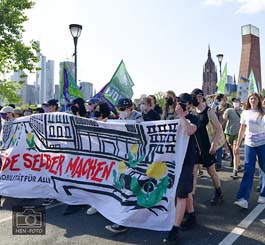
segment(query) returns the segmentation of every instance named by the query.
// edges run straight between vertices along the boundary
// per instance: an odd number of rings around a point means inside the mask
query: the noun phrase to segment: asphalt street
[[[198,179],[198,186],[195,201],[195,205],[198,224],[193,230],[180,232],[181,238],[179,244],[217,244],[254,245],[265,244],[265,204],[257,204],[258,194],[255,189],[258,184],[258,179],[256,174],[248,210],[244,210],[237,207],[233,204],[241,179],[241,178],[234,180],[230,177],[232,173],[232,169],[229,165],[229,161],[223,161],[223,165],[222,169],[219,173],[225,198],[223,203],[216,206],[210,206],[210,200],[214,192],[211,181],[204,168],[204,176]],[[38,204],[43,200],[23,200],[8,198],[2,201],[3,206],[0,210],[0,245],[24,244],[27,245],[36,244],[40,245],[45,244],[91,244],[99,245],[108,244],[112,245],[117,244],[131,244],[152,245],[161,244],[166,232],[161,232],[131,228],[125,233],[116,235],[109,232],[103,227],[111,223],[99,213],[90,216],[86,215],[86,207],[74,214],[66,216],[62,215],[66,205],[59,203],[46,207],[46,235],[12,235],[12,213],[11,209],[12,205],[20,204]],[[242,177],[242,171],[238,174]]]

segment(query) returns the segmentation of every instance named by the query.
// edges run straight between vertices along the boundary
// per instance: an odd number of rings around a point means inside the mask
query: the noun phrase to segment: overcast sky
[[[41,51],[48,59],[55,60],[55,75],[56,83],[59,83],[59,62],[67,59],[73,61],[74,44],[69,29],[69,24],[80,24],[84,27],[78,42],[78,80],[87,81],[94,83],[94,87],[98,92],[110,79],[122,58],[135,85],[133,89],[135,98],[143,94],[151,94],[161,91],[173,90],[178,94],[182,92],[190,92],[193,88],[202,86],[202,73],[203,65],[207,58],[208,45],[210,45],[214,62],[218,65],[216,54],[224,53],[223,68],[226,61],[228,65],[228,74],[238,76],[241,52],[241,25],[252,24],[258,27],[260,31],[260,36],[262,71],[262,78],[265,79],[265,0],[116,0],[37,0],[34,8],[28,12],[29,20],[25,25],[26,31],[24,35],[26,42],[32,39],[39,40],[41,45]]]

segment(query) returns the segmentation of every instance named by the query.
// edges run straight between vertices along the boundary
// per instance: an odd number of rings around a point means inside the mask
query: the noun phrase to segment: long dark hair
[[[262,105],[262,101],[261,97],[258,93],[255,92],[251,93],[248,97],[246,107],[245,109],[247,110],[251,109],[251,106],[249,102],[250,97],[255,96],[258,100],[257,110],[258,110],[260,118],[261,117],[263,117],[265,113],[264,112]]]
[[[87,117],[87,114],[86,109],[84,103],[86,102],[81,98],[80,97],[75,99],[72,101],[72,104],[78,104],[79,106],[79,113],[81,117]]]

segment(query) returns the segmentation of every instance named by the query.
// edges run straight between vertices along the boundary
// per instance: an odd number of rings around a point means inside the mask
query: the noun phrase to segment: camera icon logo
[[[41,212],[37,212],[32,209],[25,209],[24,212],[20,212],[16,213],[16,223],[18,228],[30,227],[33,228],[40,228],[42,225],[42,216]]]
[[[45,222],[45,207],[41,206],[14,206],[13,209],[12,229],[14,235],[24,235],[22,234],[31,235],[41,235],[45,234],[46,227]]]

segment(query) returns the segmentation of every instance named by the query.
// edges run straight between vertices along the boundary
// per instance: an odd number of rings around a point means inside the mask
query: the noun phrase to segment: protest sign
[[[96,208],[100,213],[113,222],[131,227],[136,227],[157,230],[169,230],[174,223],[175,215],[175,194],[178,181],[187,147],[188,138],[177,120],[136,123],[132,121],[112,120],[105,122],[101,122],[64,113],[44,113],[21,118],[4,125],[2,138],[3,142],[1,154],[2,158],[2,167],[0,175],[0,195],[21,198],[53,198],[69,204],[89,204]]]

